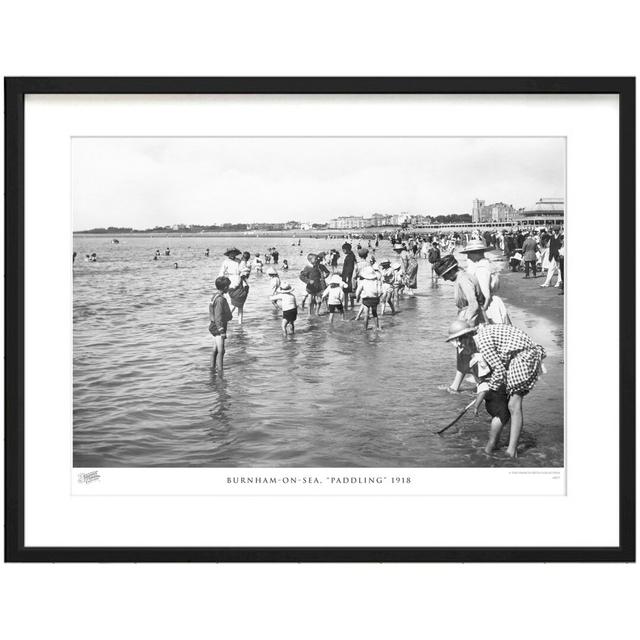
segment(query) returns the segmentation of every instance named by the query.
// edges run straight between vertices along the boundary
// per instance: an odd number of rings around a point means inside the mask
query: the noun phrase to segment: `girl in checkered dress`
[[[509,396],[516,394],[523,396],[527,394],[537,382],[541,369],[542,361],[546,356],[543,347],[533,342],[527,334],[512,325],[497,324],[493,325],[484,325],[478,329],[475,339],[478,349],[491,369],[491,375],[489,386],[494,390],[504,386]]]
[[[544,348],[533,342],[527,334],[512,325],[494,324],[477,327],[466,326],[452,332],[447,341],[454,341],[468,354],[479,352],[491,371],[488,381],[488,388],[493,391],[505,391],[508,398],[508,407],[511,417],[511,431],[507,454],[512,457],[517,457],[517,447],[523,422],[522,400],[534,386],[544,369],[542,361],[546,356]]]

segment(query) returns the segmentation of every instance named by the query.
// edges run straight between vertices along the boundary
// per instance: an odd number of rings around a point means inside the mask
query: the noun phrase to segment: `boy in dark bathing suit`
[[[212,335],[214,341],[211,362],[211,368],[218,371],[219,375],[223,376],[223,364],[225,349],[227,323],[231,320],[232,316],[229,306],[224,294],[228,293],[230,284],[229,278],[223,276],[216,279],[215,284],[217,290],[209,304],[209,331]]]

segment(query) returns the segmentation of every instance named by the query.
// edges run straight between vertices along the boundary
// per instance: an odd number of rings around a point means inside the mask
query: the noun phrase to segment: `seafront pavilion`
[[[487,229],[505,229],[527,227],[538,227],[564,226],[564,215],[559,216],[540,216],[521,218],[505,221],[470,222],[462,223],[448,223],[417,225],[412,225],[409,229],[414,230],[449,231],[471,231],[478,228]]]

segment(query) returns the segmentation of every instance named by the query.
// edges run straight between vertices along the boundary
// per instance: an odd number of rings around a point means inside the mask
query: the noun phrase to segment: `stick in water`
[[[441,429],[435,432],[437,435],[441,434],[448,429],[457,423],[463,416],[475,403],[475,398],[460,412],[454,420]]]

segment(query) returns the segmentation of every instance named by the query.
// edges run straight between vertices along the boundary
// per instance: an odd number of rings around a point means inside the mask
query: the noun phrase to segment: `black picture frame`
[[[625,77],[365,77],[231,77],[207,78],[172,77],[26,77],[5,79],[5,541],[5,561],[12,562],[635,562],[635,246],[626,240],[635,236],[635,78]],[[620,244],[626,248],[620,252],[619,275],[620,296],[619,353],[620,379],[626,382],[619,388],[619,545],[610,547],[299,547],[183,547],[26,547],[24,535],[25,500],[24,483],[24,319],[24,168],[25,136],[24,106],[26,94],[572,94],[616,94],[619,99],[619,146]]]

